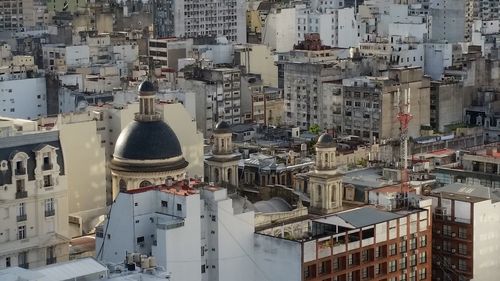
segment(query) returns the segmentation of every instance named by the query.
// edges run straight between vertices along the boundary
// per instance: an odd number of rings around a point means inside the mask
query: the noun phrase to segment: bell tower
[[[335,142],[332,136],[325,133],[320,136],[315,147],[316,154],[315,169],[308,174],[308,181],[311,211],[324,214],[333,212],[337,209],[342,207],[342,174],[337,171],[336,166],[336,147]]]
[[[238,163],[241,157],[241,154],[233,151],[232,136],[232,131],[227,123],[223,121],[216,124],[213,136],[213,141],[214,141],[211,154],[205,161],[207,169],[205,173],[207,176],[209,182],[220,183],[227,183],[234,186],[238,186]]]

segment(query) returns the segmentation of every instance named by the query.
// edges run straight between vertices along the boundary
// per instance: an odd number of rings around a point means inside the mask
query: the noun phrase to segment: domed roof
[[[224,121],[221,121],[217,123],[215,127],[215,132],[218,133],[228,133],[232,132],[228,123]]]
[[[318,139],[316,146],[321,147],[331,147],[335,146],[335,142],[333,138],[330,134],[324,133]]]
[[[179,156],[182,156],[182,150],[178,139],[174,132],[167,124],[162,121],[146,122],[132,121],[119,135],[114,151],[113,157],[126,160],[163,160]]]
[[[149,95],[155,95],[156,93],[155,88],[152,82],[148,81],[144,81],[138,86],[139,95],[144,95],[142,96]]]

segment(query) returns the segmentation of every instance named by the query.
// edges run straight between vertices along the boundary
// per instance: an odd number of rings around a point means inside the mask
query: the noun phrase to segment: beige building
[[[342,133],[348,135],[355,135],[369,141],[376,139],[399,139],[400,131],[400,126],[397,116],[401,106],[408,105],[412,118],[409,124],[408,133],[411,138],[420,136],[421,125],[430,125],[430,79],[424,76],[421,68],[390,68],[388,77],[360,77],[343,80],[343,114]]]
[[[1,118],[0,125],[2,134],[0,138],[0,184],[2,188],[0,195],[0,207],[2,214],[0,221],[0,268],[19,266],[26,268],[31,268],[66,260],[68,259],[69,240],[68,235],[68,205],[66,169],[59,134],[51,131],[38,131],[36,122],[26,120]]]
[[[265,86],[274,87],[278,87],[278,68],[275,62],[275,55],[273,51],[267,46],[262,44],[246,44],[235,47],[235,61],[245,68],[245,73],[260,74],[262,78],[263,84]]]

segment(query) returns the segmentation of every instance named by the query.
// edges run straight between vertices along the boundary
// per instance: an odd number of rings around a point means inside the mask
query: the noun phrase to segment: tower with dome
[[[188,162],[184,159],[180,143],[176,135],[169,125],[162,120],[160,115],[155,109],[155,104],[156,92],[153,84],[148,81],[144,81],[139,86],[139,112],[135,114],[134,120],[123,129],[117,140],[110,166],[112,177],[112,182],[113,198],[115,198],[119,191],[136,189],[141,187],[166,183],[170,180],[176,181],[184,178]]]

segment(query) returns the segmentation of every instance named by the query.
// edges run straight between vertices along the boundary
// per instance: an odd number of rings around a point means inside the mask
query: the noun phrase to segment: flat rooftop
[[[438,196],[442,198],[451,199],[462,201],[475,203],[491,199],[494,202],[500,201],[500,190],[495,189],[488,187],[480,185],[461,183],[452,183],[436,189],[432,190],[431,194],[434,196]]]
[[[337,225],[341,225],[345,227],[354,228],[360,228],[399,218],[404,216],[404,215],[386,211],[380,210],[374,207],[368,206],[361,207],[338,213],[325,217],[313,220],[315,222],[324,224]]]

